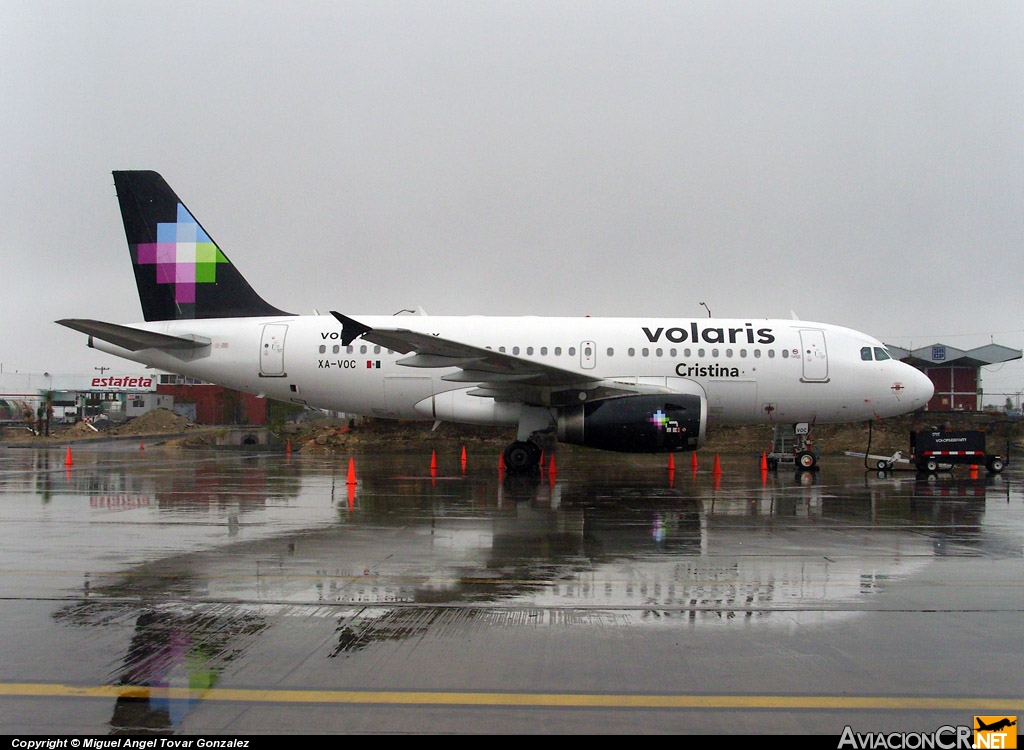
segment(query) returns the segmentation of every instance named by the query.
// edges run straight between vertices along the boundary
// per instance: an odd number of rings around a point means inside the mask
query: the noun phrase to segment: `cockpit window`
[[[883,361],[891,359],[891,355],[882,347],[862,347],[860,351],[862,361]]]

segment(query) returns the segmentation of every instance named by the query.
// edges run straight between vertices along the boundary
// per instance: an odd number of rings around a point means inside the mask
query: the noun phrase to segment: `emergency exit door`
[[[260,347],[260,369],[259,376],[264,377],[284,377],[286,373],[284,367],[284,347],[288,324],[264,324]]]

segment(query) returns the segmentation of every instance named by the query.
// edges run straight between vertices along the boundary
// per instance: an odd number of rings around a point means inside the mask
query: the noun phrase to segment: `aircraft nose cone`
[[[908,365],[912,372],[912,397],[916,408],[920,408],[926,405],[931,399],[934,394],[934,385],[928,376],[919,370]]]

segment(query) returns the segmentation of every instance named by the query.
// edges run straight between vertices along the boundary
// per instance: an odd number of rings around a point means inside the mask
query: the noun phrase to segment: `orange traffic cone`
[[[357,482],[355,469],[354,462],[354,458],[350,457],[348,472],[347,483],[349,485],[355,485]]]
[[[716,476],[721,476],[722,472],[719,455],[717,453],[715,456],[712,473]]]
[[[68,446],[65,461],[65,466],[68,467],[72,466],[73,462],[71,448],[72,447]]]
[[[691,454],[691,471],[698,471],[698,462],[697,455],[695,452]]]
[[[670,453],[668,457],[668,472],[675,472],[676,469],[673,454]]]

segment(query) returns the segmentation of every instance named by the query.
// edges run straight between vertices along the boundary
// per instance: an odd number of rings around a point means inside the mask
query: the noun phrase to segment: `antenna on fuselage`
[[[708,316],[709,318],[713,317],[710,309],[706,303],[702,301],[700,304],[702,306],[707,310]]]

